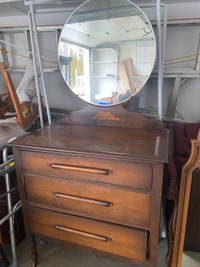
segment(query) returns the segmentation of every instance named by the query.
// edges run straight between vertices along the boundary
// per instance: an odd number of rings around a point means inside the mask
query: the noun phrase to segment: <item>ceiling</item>
[[[0,0],[0,17],[17,16],[27,15],[29,9],[28,7],[24,5],[24,1],[22,0],[11,0],[3,1],[5,0]],[[37,3],[45,2],[49,2],[48,7],[71,7],[74,5],[73,2],[84,2],[84,0],[77,1],[63,0],[33,0]],[[192,1],[186,0],[161,0],[161,2],[167,4],[180,3],[195,2],[199,2],[199,0],[190,0]],[[133,0],[134,3],[156,3],[156,0]],[[40,4],[36,6],[38,7],[36,8],[47,8],[47,5]],[[52,2],[57,2],[55,3],[50,3]]]
[[[9,1],[0,0],[0,17],[17,16],[27,15],[29,11],[29,7],[24,5],[24,1],[22,0],[7,0]],[[75,1],[67,0],[58,1],[52,0],[34,0],[35,3],[39,3],[34,6],[36,10],[37,9],[56,8],[68,8],[73,10],[72,7],[76,6],[85,1],[83,0],[78,1],[74,0]],[[46,2],[50,3],[47,5],[45,4],[41,4]],[[57,3],[52,3],[52,2],[56,2]],[[28,2],[28,0],[25,1]]]

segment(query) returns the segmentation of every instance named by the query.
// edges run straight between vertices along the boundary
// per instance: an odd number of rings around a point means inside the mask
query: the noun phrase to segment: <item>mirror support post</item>
[[[40,51],[38,37],[37,33],[37,29],[35,17],[33,6],[33,5],[32,1],[28,1],[28,5],[30,10],[31,20],[33,28],[35,40],[34,39],[35,43],[36,44],[32,43],[32,46],[36,45],[36,49],[38,56],[38,60],[40,69],[42,85],[44,97],[45,103],[47,114],[49,124],[51,124],[51,116],[48,102],[46,90],[45,81],[44,76],[42,63]]]
[[[163,76],[163,65],[162,48],[162,41],[161,24],[161,4],[160,0],[157,0],[157,4],[156,8],[157,12],[157,38],[158,48],[157,52],[158,64],[158,116],[161,121],[162,119],[162,94]]]
[[[29,11],[28,17],[29,21],[30,37],[32,45],[32,49],[33,63],[35,79],[36,90],[38,103],[38,111],[39,109],[40,124],[42,129],[44,127],[43,116],[42,109],[41,94],[40,96],[39,82],[37,70],[37,65],[35,51],[35,46],[32,44],[34,44],[33,39],[33,30],[32,28],[31,17],[30,17],[31,15]]]

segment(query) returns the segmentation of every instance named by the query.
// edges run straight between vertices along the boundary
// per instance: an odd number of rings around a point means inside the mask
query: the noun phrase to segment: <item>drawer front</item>
[[[76,156],[71,155],[67,154],[63,155],[59,154],[37,153],[35,152],[21,151],[21,156],[22,170],[24,171],[31,172],[37,174],[51,175],[56,176],[69,177],[83,179],[88,180],[99,181],[107,183],[129,186],[136,188],[140,188],[146,190],[151,190],[152,180],[152,166],[149,164],[141,164],[136,162],[105,159]]]
[[[78,216],[74,216],[37,208],[29,207],[27,211],[28,218],[31,231],[35,234],[40,234],[61,240],[67,241],[107,252],[129,258],[144,262],[146,259],[147,237],[147,232],[143,230],[140,230],[129,227],[118,226],[114,224],[97,221],[96,220],[86,219]]]
[[[150,219],[150,205],[151,199],[150,194],[124,190],[120,187],[106,186],[99,184],[85,183],[82,181],[78,182],[73,180],[60,179],[41,177],[34,175],[24,175],[24,179],[27,199],[30,202],[48,205],[74,211],[82,212],[102,217],[119,221],[121,223],[126,223],[143,227],[148,227]]]

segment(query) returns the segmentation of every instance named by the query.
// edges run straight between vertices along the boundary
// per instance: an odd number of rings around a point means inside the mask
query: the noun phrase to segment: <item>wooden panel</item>
[[[200,168],[199,170],[198,168],[194,170],[192,178],[192,182],[190,196],[187,220],[185,237],[184,246],[184,250],[189,251],[196,252],[200,253],[200,232],[199,228],[200,218],[200,198],[199,194],[200,190]]]
[[[16,140],[11,143],[12,146],[31,149],[44,150],[53,152],[71,152],[81,154],[85,156],[89,154],[92,155],[97,155],[110,156],[120,158],[133,158],[144,161],[145,160],[160,162],[166,162],[168,159],[168,146],[167,141],[168,135],[168,131],[164,130],[147,130],[130,128],[116,127],[105,127],[82,125],[53,125],[51,126],[47,126],[24,137]]]
[[[123,227],[108,223],[100,222],[95,220],[87,219],[81,217],[68,215],[64,214],[31,207],[27,209],[31,231],[36,234],[41,233],[44,235],[55,238],[65,241],[69,241],[80,245],[84,245],[114,254],[115,254],[141,261],[146,261],[147,232],[129,227]]]
[[[72,180],[65,180],[48,178],[31,175],[24,175],[27,198],[28,201],[65,209],[73,211],[77,211],[95,215],[109,219],[117,220],[118,223],[128,223],[134,225],[144,226],[149,227],[150,209],[150,205],[151,199],[149,194],[144,194],[132,191],[123,190],[119,188],[109,187],[87,183],[79,182]]]
[[[111,127],[115,126],[120,127],[136,128],[151,129],[163,129],[163,125],[161,121],[157,120],[147,119],[138,113],[129,112],[121,105],[112,106],[112,108],[104,106],[105,107],[97,107],[93,105],[87,104],[83,109],[76,111],[71,112],[70,114],[59,120],[59,123],[70,124],[74,124],[102,126]],[[110,116],[106,116],[109,112]],[[97,115],[101,113],[100,117]],[[127,104],[126,102],[124,106]]]
[[[149,190],[151,189],[152,179],[152,166],[149,164],[143,164],[135,162],[121,160],[106,160],[98,158],[86,157],[74,157],[70,154],[63,155],[42,153],[37,153],[25,151],[22,151],[21,154],[22,170],[24,171],[31,172],[37,174],[51,175],[55,176],[70,177],[89,180],[109,183],[116,184]]]

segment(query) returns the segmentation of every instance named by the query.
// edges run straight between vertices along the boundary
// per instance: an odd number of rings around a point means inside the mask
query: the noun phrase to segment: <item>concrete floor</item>
[[[194,267],[199,267],[200,265],[200,253],[185,251],[184,250],[182,261],[182,267],[189,267],[187,266]]]
[[[127,263],[116,262],[108,259],[104,259],[98,258],[93,255],[86,255],[79,251],[71,249],[67,249],[63,247],[53,245],[49,243],[45,245],[41,245],[37,239],[37,244],[38,252],[39,256],[38,267],[129,267],[134,266]],[[19,267],[32,267],[32,262],[30,254],[29,242],[25,239],[17,246],[17,254]],[[165,267],[165,258],[167,247],[166,240],[162,240],[159,244],[159,251],[158,262],[157,267]],[[5,252],[10,262],[12,262],[12,258],[10,250],[10,247],[6,247]],[[137,267],[141,267],[144,265],[137,265]]]

